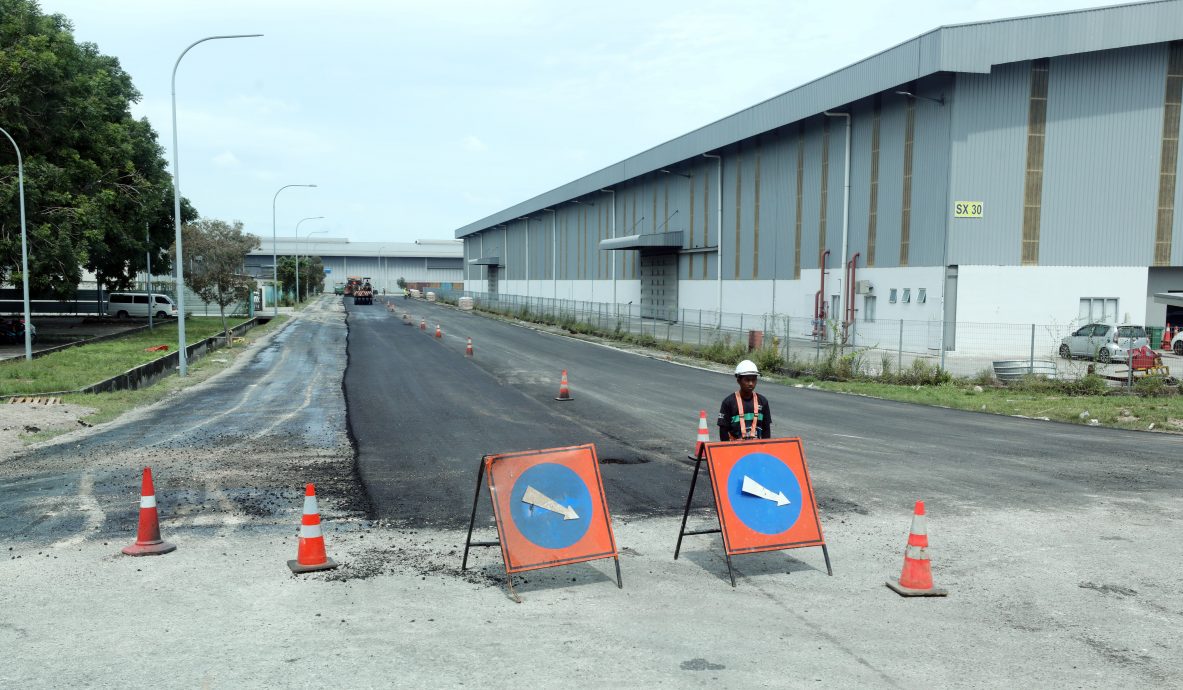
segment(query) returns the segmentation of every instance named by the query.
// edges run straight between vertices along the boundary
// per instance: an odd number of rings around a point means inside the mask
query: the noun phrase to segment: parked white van
[[[178,312],[176,306],[168,295],[153,294],[153,305],[149,305],[149,297],[147,293],[110,293],[106,305],[106,314],[121,319],[132,317],[147,317],[150,311],[156,318],[177,317]]]

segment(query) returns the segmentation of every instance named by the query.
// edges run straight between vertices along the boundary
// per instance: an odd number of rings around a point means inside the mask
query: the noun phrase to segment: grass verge
[[[13,359],[0,363],[0,395],[35,394],[79,389],[125,372],[133,368],[166,356],[175,350],[177,339],[177,323],[173,321],[159,326],[154,330],[131,333],[124,337],[70,348],[31,360]],[[220,319],[216,317],[194,317],[186,321],[186,341],[192,344],[222,332]],[[147,352],[146,348],[168,344],[169,350],[161,352]]]
[[[818,389],[962,410],[1082,424],[1094,424],[1127,429],[1183,432],[1183,395],[1145,396],[1115,391],[1098,395],[1065,395],[1038,389],[1011,388],[1000,386],[977,386],[973,382],[957,381],[927,386],[910,386],[861,381],[818,381],[804,379],[784,379],[787,384],[811,385]]]

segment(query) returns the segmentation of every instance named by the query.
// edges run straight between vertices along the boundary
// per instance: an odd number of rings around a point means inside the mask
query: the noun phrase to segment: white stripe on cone
[[[317,538],[322,537],[322,530],[320,524],[314,525],[301,525],[300,532],[300,538]]]
[[[912,534],[919,535],[927,535],[926,522],[926,514],[913,515],[913,521],[911,531]]]
[[[318,513],[318,509],[316,495],[308,496],[306,494],[304,502],[303,514],[307,515],[316,514]]]
[[[907,545],[905,553],[906,558],[914,560],[930,560],[927,552],[927,548],[913,545]]]
[[[148,495],[146,496],[141,496],[140,505],[140,509],[151,508],[156,508],[156,500],[154,495]]]

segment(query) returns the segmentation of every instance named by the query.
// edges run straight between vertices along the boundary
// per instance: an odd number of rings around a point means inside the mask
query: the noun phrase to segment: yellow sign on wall
[[[954,218],[982,218],[984,204],[980,201],[956,201],[954,208]]]

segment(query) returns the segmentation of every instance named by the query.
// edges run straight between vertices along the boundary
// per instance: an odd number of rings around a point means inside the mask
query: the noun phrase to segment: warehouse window
[[[915,98],[907,98],[905,127],[903,183],[900,245],[899,256],[899,266],[905,266],[909,265],[912,182],[914,133],[915,127]]]
[[[881,95],[875,95],[872,119],[871,148],[871,174],[869,200],[867,240],[867,253],[866,266],[871,267],[875,266],[875,246],[877,230],[877,216],[880,142],[881,104]]]
[[[889,303],[893,304],[897,303],[897,288],[891,288],[889,292]]]
[[[926,288],[917,288],[917,303],[926,303]]]
[[[1095,322],[1112,323],[1117,322],[1118,306],[1118,298],[1103,298],[1089,297],[1080,299],[1078,318],[1081,323],[1091,323]]]
[[[911,303],[911,288],[903,288],[902,295],[902,303]]]
[[[1176,187],[1176,168],[1179,144],[1180,110],[1183,103],[1183,41],[1175,41],[1170,44],[1163,111],[1164,115],[1162,135],[1156,235],[1153,260],[1155,266],[1170,266],[1175,193]]]
[[[818,248],[819,266],[823,271],[822,259],[826,246],[827,212],[828,183],[829,171],[829,160],[830,118],[825,118],[823,124],[821,173]]]
[[[1044,158],[1049,70],[1049,60],[1045,58],[1032,61],[1031,68],[1031,85],[1029,103],[1028,134],[1022,234],[1021,265],[1038,265],[1039,256],[1040,222]]]
[[[802,125],[798,125],[797,167],[796,184],[796,205],[794,251],[794,266],[793,279],[801,279],[801,250],[803,217],[802,212],[804,165],[804,134]]]

